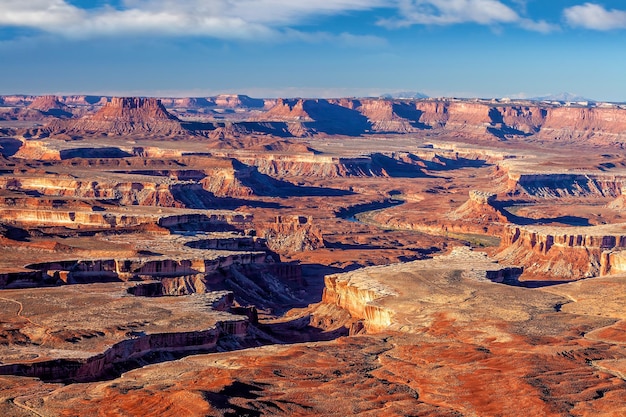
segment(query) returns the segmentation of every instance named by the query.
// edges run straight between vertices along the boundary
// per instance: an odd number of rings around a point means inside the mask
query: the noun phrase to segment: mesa
[[[118,414],[137,415],[148,409],[154,415],[508,415],[618,415],[625,412],[626,274],[626,108],[622,104],[525,100],[429,98],[286,98],[262,99],[226,94],[211,97],[3,96],[0,102],[0,412],[7,415],[86,415],[114,404]]]

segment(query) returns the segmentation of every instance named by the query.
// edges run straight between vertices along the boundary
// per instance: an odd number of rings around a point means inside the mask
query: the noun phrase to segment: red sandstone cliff
[[[315,132],[326,132],[330,120],[340,115],[345,125],[342,134],[363,134],[371,131],[404,133],[430,129],[447,131],[457,136],[477,138],[489,137],[502,139],[535,135],[541,139],[606,141],[619,142],[626,140],[626,110],[618,107],[595,108],[579,107],[559,107],[535,103],[511,104],[453,100],[420,100],[416,101],[369,99],[358,100],[352,99],[321,100],[316,99],[280,100],[266,113],[255,118],[259,121],[280,121],[290,123],[304,123],[303,128]],[[337,111],[341,107],[346,111]]]
[[[525,275],[556,279],[576,279],[599,276],[623,271],[625,266],[623,252],[626,248],[626,226],[620,224],[589,227],[508,226],[503,235],[500,252],[497,257],[505,263],[523,266]]]
[[[459,231],[493,235],[500,235],[505,225],[509,222],[506,216],[495,204],[496,198],[496,194],[473,190],[469,194],[469,199],[464,204],[454,211],[449,213],[447,217],[451,220],[453,224],[448,225],[448,230],[452,231],[459,230]]]
[[[268,248],[278,252],[300,252],[320,248],[324,246],[323,236],[321,230],[313,224],[311,217],[297,216],[289,217],[277,216],[273,222],[269,222],[259,223],[255,225],[260,236],[266,239]]]
[[[94,115],[86,116],[78,120],[52,122],[46,126],[46,130],[54,134],[63,133],[71,134],[75,133],[82,134],[113,134],[117,135],[137,133],[148,134],[168,135],[188,134],[176,117],[168,113],[159,100],[151,98],[134,98],[113,98]]]
[[[52,109],[59,109],[64,110],[68,107],[61,103],[58,99],[58,97],[49,95],[47,96],[39,96],[27,107],[45,112],[46,112]]]
[[[626,139],[626,109],[618,106],[589,107],[565,106],[532,102],[515,102],[509,103],[481,100],[435,99],[415,100],[357,99],[290,99],[262,100],[240,95],[221,95],[211,98],[174,98],[162,99],[168,107],[196,109],[210,107],[232,109],[255,110],[237,119],[249,121],[227,123],[223,126],[198,124],[192,128],[216,138],[262,133],[277,136],[345,135],[356,136],[375,132],[410,133],[427,130],[470,139],[495,139],[506,140],[531,136],[544,140],[554,140],[595,143],[623,143]],[[29,96],[3,96],[5,119],[30,120],[35,116],[20,115],[21,108],[30,105],[44,109],[55,108],[69,104],[77,108],[77,114],[104,104],[99,113],[72,123],[50,125],[51,132],[126,134],[136,132],[147,132],[157,134],[175,134],[184,132],[176,118],[167,112],[157,99],[113,98],[110,103],[102,102],[107,98],[92,96],[41,97]]]
[[[549,109],[546,113],[545,123],[543,123],[539,132],[539,136],[545,138],[550,138],[557,137],[565,139],[591,139],[597,136],[605,136],[611,139],[620,139],[622,142],[626,136],[626,110],[617,108],[581,108],[564,107]]]
[[[278,99],[275,105],[264,114],[258,118],[258,120],[294,122],[299,121],[313,121],[313,119],[304,109],[304,99]]]
[[[144,123],[159,120],[169,120],[178,121],[176,117],[168,113],[159,100],[150,98],[139,98],[135,97],[117,98],[113,98],[90,119],[96,121],[119,121],[135,123]]]
[[[223,94],[212,98],[212,99],[216,106],[224,108],[263,108],[265,105],[265,100],[252,98],[246,95]]]

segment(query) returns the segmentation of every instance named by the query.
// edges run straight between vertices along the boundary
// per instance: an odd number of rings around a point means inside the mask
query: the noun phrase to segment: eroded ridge
[[[508,226],[503,236],[502,245],[503,251],[497,256],[503,261],[525,265],[528,271],[538,274],[558,276],[563,278],[592,277],[625,272],[624,267],[624,252],[626,248],[626,225],[621,224],[584,227],[517,226]]]
[[[1,301],[5,305],[9,299],[23,306],[18,315],[8,307],[3,315],[2,321],[20,329],[12,337],[21,338],[20,343],[10,347],[2,346],[0,374],[36,377],[46,381],[86,381],[107,378],[118,375],[121,371],[148,363],[183,355],[187,352],[215,350],[219,343],[238,345],[236,339],[226,342],[227,335],[243,339],[247,334],[248,318],[226,313],[233,301],[233,293],[215,292],[193,297],[139,298],[126,295],[128,286],[109,284],[94,284],[88,287],[71,287],[31,291],[26,300],[20,291],[4,291]]]
[[[190,98],[30,97],[3,97],[0,124],[0,415],[93,415],[95,410],[121,415],[372,415],[585,416],[625,414],[624,295],[626,287],[623,208],[626,161],[622,153],[626,115],[622,104],[446,99],[256,99],[238,95]]]

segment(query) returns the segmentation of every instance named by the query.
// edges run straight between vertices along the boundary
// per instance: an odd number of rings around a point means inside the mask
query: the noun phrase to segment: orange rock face
[[[506,229],[502,241],[502,251],[499,255],[500,259],[509,263],[525,266],[527,275],[537,274],[538,275],[558,277],[562,279],[575,279],[581,277],[593,277],[607,274],[610,270],[619,271],[623,268],[623,262],[619,252],[626,248],[626,226],[622,225],[600,226],[583,228],[569,227],[529,227],[511,226]]]
[[[616,105],[587,106],[516,101],[437,99],[419,100],[356,98],[255,100],[245,96],[223,95],[217,97],[152,99],[87,97],[4,97],[9,116],[28,113],[37,119],[3,121],[0,166],[0,414],[10,416],[161,415],[495,416],[571,416],[624,415],[626,336],[626,247],[623,204],[626,158],[614,149],[624,141],[622,108]],[[77,117],[35,126],[57,116],[43,114],[66,105]]]
[[[61,110],[65,110],[67,106],[59,101],[56,96],[40,96],[35,99],[29,106],[29,108],[35,109],[40,111],[47,112],[54,109]]]
[[[50,123],[45,129],[54,134],[64,133],[69,134],[100,133],[107,134],[154,133],[170,135],[181,134],[186,132],[176,117],[168,113],[159,100],[150,98],[120,98],[114,97],[96,113],[77,120]]]
[[[145,122],[159,120],[178,120],[167,112],[159,100],[148,98],[119,98],[115,97],[95,114],[91,119],[97,121],[106,121],[117,120],[140,123]]]

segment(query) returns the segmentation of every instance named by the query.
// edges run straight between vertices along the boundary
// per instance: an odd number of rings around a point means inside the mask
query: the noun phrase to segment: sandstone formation
[[[457,209],[448,214],[448,218],[453,221],[461,221],[466,224],[465,230],[480,233],[499,235],[502,233],[504,224],[509,223],[509,217],[501,209],[496,206],[497,195],[494,193],[476,190],[469,191],[469,200]]]
[[[296,216],[291,217],[277,216],[273,222],[258,223],[256,226],[259,234],[266,240],[269,248],[278,252],[297,252],[308,251],[320,248],[324,246],[322,231],[314,225],[312,217]]]
[[[384,414],[518,416],[529,414],[551,416],[609,414],[625,410],[621,399],[626,389],[619,370],[625,359],[620,347],[624,340],[619,334],[623,321],[615,320],[623,311],[623,306],[616,306],[597,315],[588,309],[625,285],[623,276],[598,293],[588,280],[577,286],[559,286],[540,291],[504,286],[486,279],[489,270],[497,277],[502,268],[483,256],[463,251],[431,261],[395,265],[335,276],[327,280],[327,300],[341,304],[366,321],[369,334],[323,342],[286,346],[269,346],[244,351],[192,356],[181,360],[132,371],[115,380],[81,384],[77,387],[39,387],[41,401],[33,402],[34,396],[23,393],[17,403],[33,406],[39,412],[63,414],[73,410],[116,404],[117,413],[134,414],[148,405],[158,414],[228,415],[239,414],[274,415],[379,415]],[[505,396],[499,395],[503,383],[511,390]],[[387,323],[396,331],[385,331]]]
[[[508,172],[508,185],[509,193],[523,193],[533,197],[548,198],[571,197],[586,197],[590,196],[601,197],[616,197],[620,195],[626,181],[626,175],[622,174],[616,175],[596,173],[579,173],[567,172],[545,173],[514,173]]]
[[[608,205],[608,207],[612,209],[621,211],[625,209],[626,209],[626,187],[622,187],[621,189],[621,193],[615,200],[611,201]]]
[[[3,96],[5,115],[31,115],[33,120],[5,120],[0,123],[0,409],[0,416],[132,415],[191,416],[275,415],[588,416],[625,414],[625,339],[626,243],[623,203],[626,163],[623,153],[622,105],[462,99],[382,99],[364,98],[255,100],[245,96],[223,95],[214,97],[153,99],[76,96],[55,97]],[[73,119],[50,122],[45,108],[63,108],[75,114]]]
[[[98,96],[80,95],[58,96],[43,96],[21,95],[6,95],[2,97],[2,101],[5,106],[10,106],[23,107],[28,106],[44,97],[54,97],[56,101],[66,106],[87,106],[102,105],[107,101],[107,97]]]
[[[224,108],[238,108],[242,107],[253,108],[263,108],[265,104],[264,100],[260,99],[255,99],[245,95],[236,95],[222,94],[212,98],[215,105]]]
[[[38,110],[46,114],[60,116],[70,116],[72,115],[67,106],[59,101],[57,96],[40,96],[35,99],[28,107],[32,109]]]
[[[406,278],[402,278],[398,281],[388,280],[388,272],[392,272],[395,277],[405,274],[423,274],[425,279],[438,271],[452,274],[454,270],[466,278],[479,281],[486,280],[501,283],[505,281],[514,282],[522,272],[521,268],[500,266],[482,254],[474,253],[466,249],[458,248],[449,255],[436,257],[429,261],[416,261],[411,263],[388,266],[366,268],[344,274],[326,276],[323,303],[334,304],[348,311],[352,317],[363,320],[366,329],[373,331],[392,329],[402,331],[412,331],[397,317],[407,313],[398,307],[406,305],[401,300],[417,297],[435,297],[432,295],[413,293],[411,289],[412,283],[406,282]]]
[[[41,311],[34,305],[27,304],[24,314],[28,314],[33,322],[20,330],[27,340],[19,349],[8,349],[1,347],[3,362],[0,366],[0,375],[20,375],[39,378],[44,380],[81,381],[98,379],[108,375],[115,375],[119,370],[132,365],[133,360],[140,362],[150,355],[166,355],[170,352],[211,350],[216,348],[220,339],[227,335],[246,336],[247,318],[225,313],[232,302],[232,294],[217,292],[191,298],[176,297],[168,299],[120,297],[121,288],[112,286],[99,285],[86,290],[65,288],[60,291],[47,290],[45,295],[35,291],[34,296],[56,299],[60,303],[51,311]],[[1,302],[6,305],[4,321],[14,323],[14,309],[25,303],[17,294],[5,291]],[[106,297],[110,308],[119,313],[112,315],[89,301],[95,297]],[[146,327],[147,310],[160,315],[160,324]],[[83,313],[99,320],[98,327],[90,329],[81,317]],[[36,357],[28,353],[32,344],[45,344]],[[176,330],[172,332],[171,321],[176,322]],[[82,314],[72,314],[80,309]],[[182,310],[177,304],[184,304]]]
[[[558,277],[562,279],[572,279],[599,276],[623,271],[623,265],[621,252],[626,246],[626,225],[622,224],[607,226],[583,227],[519,226],[509,226],[506,230],[501,244],[502,250],[497,257],[505,262],[525,266],[525,273],[529,275]]]
[[[181,125],[180,120],[168,113],[159,100],[150,98],[113,98],[93,115],[89,115],[77,120],[58,122],[54,122],[46,126],[46,130],[54,134],[94,134],[98,133],[108,135],[112,134],[117,135],[139,133],[168,136],[188,133]]]
[[[255,120],[288,122],[291,126],[289,130],[300,136],[316,132],[352,135],[367,133],[371,131],[405,133],[427,130],[441,130],[449,132],[458,137],[490,137],[502,139],[535,135],[539,138],[573,141],[584,139],[621,142],[626,133],[624,110],[620,108],[563,108],[529,102],[518,105],[512,104],[496,104],[479,101],[444,100],[430,99],[413,101],[372,99],[358,100],[351,99],[331,100],[279,100],[266,114],[258,116]],[[340,128],[332,125],[332,121],[341,116],[348,121]],[[573,125],[570,120],[577,120]]]
[[[197,109],[211,107],[215,107],[215,101],[209,98],[193,97],[189,97],[187,98],[159,98],[164,107],[169,108],[174,108]]]
[[[337,177],[368,176],[387,176],[384,167],[377,163],[370,157],[346,158],[338,158],[320,155],[284,155],[278,154],[276,155],[268,154],[263,158],[239,156],[238,160],[248,165],[255,165],[261,173],[273,176],[277,176],[281,177],[286,175],[295,176],[328,178]]]
[[[285,137],[307,137],[313,135],[339,135],[358,136],[376,133],[418,133],[443,134],[463,140],[487,139],[494,140],[522,140],[530,136],[540,141],[585,142],[600,144],[622,144],[626,135],[626,110],[616,105],[602,105],[588,106],[527,101],[502,102],[490,100],[432,99],[290,99],[262,100],[240,95],[220,95],[206,98],[162,98],[163,104],[180,114],[202,123],[189,123],[182,127],[164,123],[172,118],[156,114],[148,108],[156,109],[156,99],[138,99],[147,101],[145,114],[155,116],[156,120],[146,124],[146,116],[134,117],[134,121],[121,121],[118,116],[125,112],[111,111],[111,104],[119,99],[112,98],[110,103],[102,102],[107,98],[86,96],[67,96],[58,98],[58,104],[75,106],[78,114],[84,114],[83,108],[108,107],[106,121],[95,115],[71,124],[52,124],[47,131],[57,134],[92,134],[106,132],[129,133],[136,129],[148,134],[161,135],[198,135],[219,138],[257,134]],[[19,116],[20,108],[43,99],[32,96],[4,96],[4,106],[17,106],[16,114],[4,116],[18,120],[34,120],[34,116]],[[111,116],[117,119],[117,124],[111,124]],[[205,114],[198,119],[195,115]]]

